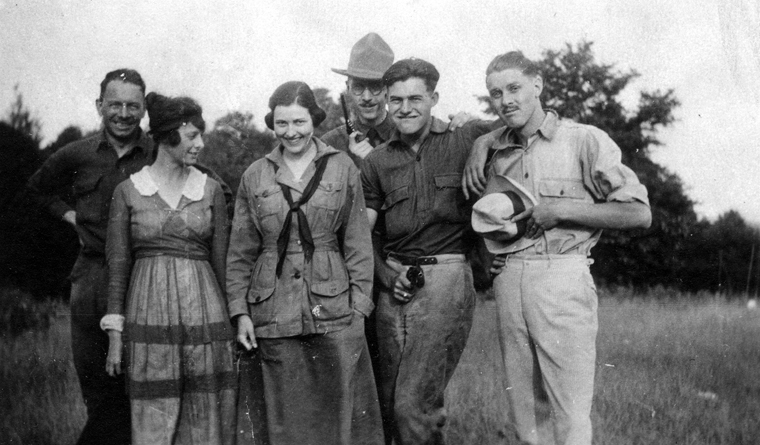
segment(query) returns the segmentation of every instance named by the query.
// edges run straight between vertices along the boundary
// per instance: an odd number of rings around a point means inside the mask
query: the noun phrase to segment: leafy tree
[[[318,105],[326,112],[327,116],[324,122],[319,127],[315,129],[315,136],[319,137],[344,123],[344,118],[341,105],[337,102],[329,95],[329,91],[325,88],[318,87],[313,90]]]
[[[229,113],[216,121],[213,130],[204,135],[205,148],[202,152],[200,158],[201,162],[215,171],[232,189],[236,193],[243,173],[253,162],[261,158],[271,151],[276,141],[271,131],[260,131],[254,126],[252,114],[235,111]]]
[[[11,127],[28,136],[38,145],[42,141],[41,132],[42,126],[40,120],[32,116],[31,112],[24,103],[22,94],[19,90],[19,84],[14,85],[14,91],[16,98],[9,110],[7,121]]]
[[[79,127],[72,125],[70,125],[61,132],[55,141],[47,145],[43,150],[45,158],[49,157],[59,149],[72,142],[82,139],[84,135]]]
[[[542,96],[544,105],[557,111],[560,116],[580,123],[593,125],[607,132],[621,148],[623,162],[634,170],[648,190],[653,214],[653,227],[644,231],[606,231],[592,255],[598,260],[593,269],[597,277],[607,283],[647,286],[656,284],[677,285],[686,265],[685,246],[698,223],[693,201],[686,196],[681,178],[649,159],[650,147],[662,145],[657,136],[658,131],[674,122],[673,110],[680,105],[673,90],[641,92],[637,109],[627,110],[620,101],[620,94],[639,75],[635,70],[619,71],[614,65],[600,63],[595,59],[592,42],[582,41],[574,46],[567,44],[561,51],[546,50],[538,62],[544,81]],[[480,100],[488,105],[488,96],[480,96]]]
[[[23,191],[28,178],[41,166],[42,158],[38,142],[26,132],[12,127],[9,123],[0,122],[0,183],[2,189],[0,196],[0,284],[14,284],[40,298],[67,295],[66,277],[78,252],[78,241],[75,233],[66,223],[54,219],[28,202]]]

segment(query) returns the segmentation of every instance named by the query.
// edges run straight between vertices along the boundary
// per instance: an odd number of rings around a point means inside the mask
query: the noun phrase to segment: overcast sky
[[[183,94],[199,99],[209,123],[231,110],[250,111],[261,129],[268,97],[278,85],[289,80],[299,80],[337,92],[346,80],[329,69],[346,67],[352,45],[370,30],[379,33],[393,49],[397,59],[415,56],[433,62],[441,72],[440,101],[433,113],[441,117],[458,110],[477,112],[482,108],[473,96],[485,94],[485,68],[495,55],[514,49],[522,50],[528,57],[538,58],[544,49],[561,49],[566,42],[593,41],[598,61],[615,64],[620,70],[634,69],[642,75],[625,92],[625,105],[635,108],[639,91],[674,88],[682,105],[676,112],[677,122],[660,136],[666,145],[653,149],[654,159],[681,177],[700,215],[713,219],[729,209],[736,209],[751,222],[760,223],[760,54],[760,8],[755,0],[694,0],[687,2],[643,0],[614,0],[358,1],[171,1],[0,0],[0,111],[4,116],[13,99],[13,85],[18,84],[27,104],[42,122],[45,142],[53,140],[63,128],[74,123],[87,131],[100,125],[94,104],[103,75],[114,68],[131,67],[141,72],[150,90],[172,95]]]

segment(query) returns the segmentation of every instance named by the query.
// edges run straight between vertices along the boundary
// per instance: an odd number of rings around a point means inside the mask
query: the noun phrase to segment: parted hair
[[[537,64],[525,57],[521,51],[512,51],[497,56],[491,61],[486,70],[486,76],[487,76],[494,72],[500,72],[509,69],[514,69],[518,70],[527,76],[535,76],[541,74]]]
[[[146,86],[140,74],[136,70],[125,68],[121,68],[107,73],[100,85],[100,99],[102,99],[108,84],[112,81],[116,80],[137,85],[141,90],[143,94],[145,94]]]
[[[388,87],[399,81],[403,82],[411,78],[420,78],[425,82],[428,92],[434,92],[438,82],[440,75],[438,71],[434,65],[424,60],[415,58],[409,58],[400,60],[392,64],[384,74],[382,79],[385,86]]]
[[[289,106],[293,104],[297,104],[307,109],[311,117],[313,127],[316,128],[326,119],[326,112],[317,104],[315,96],[309,85],[301,81],[289,81],[279,86],[270,97],[269,104],[270,111],[265,117],[265,123],[269,129],[274,130],[274,111],[277,106]]]
[[[165,143],[171,146],[176,146],[182,141],[177,129],[183,125],[191,123],[203,133],[205,129],[205,122],[202,117],[202,108],[196,101],[188,97],[178,97],[174,98],[151,92],[146,97],[146,108],[149,116],[150,134],[156,144]]]

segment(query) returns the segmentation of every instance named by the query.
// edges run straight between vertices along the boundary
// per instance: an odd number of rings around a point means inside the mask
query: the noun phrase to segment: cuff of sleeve
[[[374,310],[375,306],[371,299],[363,294],[353,295],[354,305],[354,309],[361,313],[366,317],[369,317],[373,310]]]
[[[244,314],[248,315],[249,314],[248,310],[247,303],[244,299],[237,299],[239,300],[232,301],[228,303],[228,308],[229,316],[232,321],[236,316]]]
[[[100,323],[100,327],[103,331],[112,330],[122,332],[124,326],[125,318],[123,315],[115,314],[107,314],[101,319]]]

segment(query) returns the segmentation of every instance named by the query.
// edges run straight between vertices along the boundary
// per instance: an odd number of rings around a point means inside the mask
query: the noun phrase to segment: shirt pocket
[[[277,216],[282,213],[284,198],[282,191],[279,186],[260,187],[254,191],[254,202],[256,213],[262,228],[262,232],[269,234],[279,234],[281,227],[281,223]]]
[[[539,182],[539,193],[542,202],[551,202],[563,199],[585,200],[586,194],[583,183],[579,181],[567,179],[544,179]]]
[[[352,315],[353,310],[350,298],[350,289],[348,272],[342,256],[336,251],[319,251],[314,254],[312,262],[312,269],[309,298],[309,303],[314,321],[332,321]]]
[[[277,314],[276,301],[272,297],[276,287],[276,276],[275,271],[277,259],[276,252],[264,252],[257,260],[252,270],[251,279],[246,299],[250,307],[250,313],[254,326],[261,326],[269,324],[275,319]]]
[[[405,228],[411,225],[404,220],[412,217],[412,215],[404,216],[401,212],[402,203],[409,199],[409,187],[405,185],[393,190],[386,195],[383,205],[381,209],[385,214],[385,222],[387,234],[393,239],[405,233]]]
[[[77,220],[81,222],[99,222],[105,217],[106,211],[105,205],[107,201],[102,195],[102,192],[98,188],[102,179],[102,175],[94,175],[75,180],[73,187],[73,191],[76,203]],[[108,195],[107,199],[112,198]]]
[[[467,212],[467,204],[463,193],[461,189],[461,183],[462,175],[455,173],[449,173],[434,176],[435,193],[433,213],[441,220],[446,221],[460,222],[467,218],[463,217]]]
[[[310,204],[316,207],[329,210],[339,210],[341,203],[341,191],[343,188],[343,183],[339,182],[334,182],[322,181],[313,195],[310,200]]]

